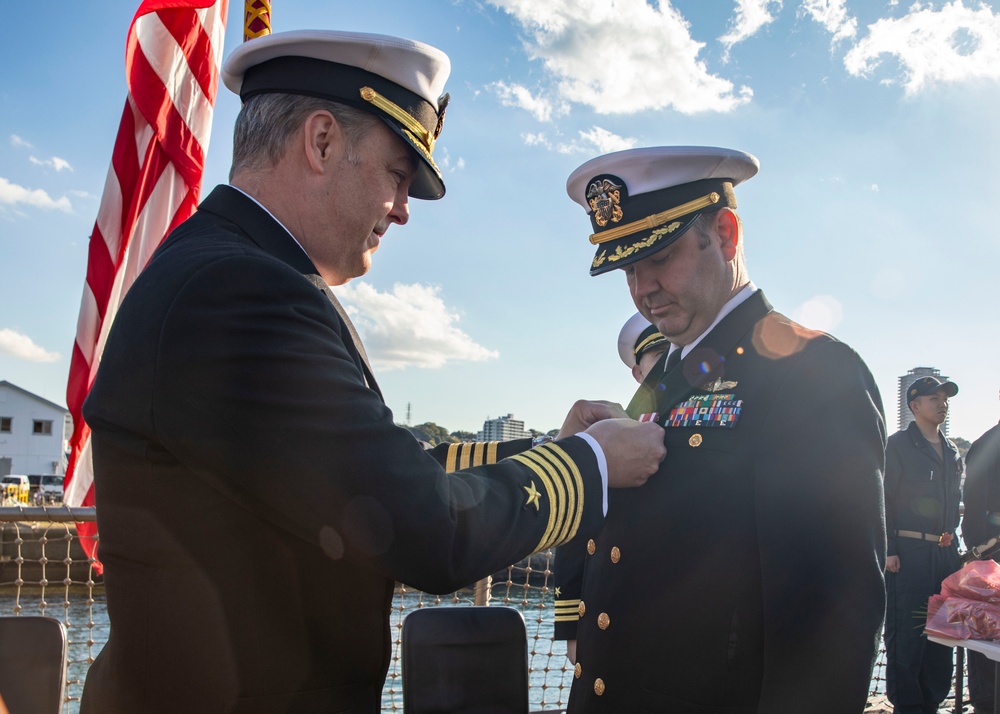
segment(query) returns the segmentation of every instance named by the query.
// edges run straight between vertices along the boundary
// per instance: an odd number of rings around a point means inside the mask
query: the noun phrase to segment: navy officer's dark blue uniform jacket
[[[885,549],[882,491],[885,432],[880,396],[868,368],[852,349],[827,335],[805,329],[776,313],[758,290],[729,314],[674,368],[665,373],[663,360],[651,371],[629,407],[630,414],[655,413],[666,428],[667,455],[658,473],[639,489],[611,492],[608,519],[598,536],[560,548],[557,557],[556,636],[578,640],[577,663],[568,712],[639,712],[759,714],[860,714],[865,705],[885,607],[883,570]]]
[[[991,538],[1000,535],[1000,424],[990,429],[972,444],[966,456],[966,479],[963,493],[965,508],[962,524],[962,530],[966,546],[971,549],[982,544]]]
[[[307,256],[282,227],[253,201],[230,187],[220,187],[164,243],[135,283],[118,313],[83,414],[91,426],[100,541],[111,629],[109,641],[88,672],[81,709],[84,713],[219,712],[247,713],[378,712],[390,654],[389,616],[394,580],[431,592],[450,592],[532,553],[593,529],[602,521],[602,484],[595,456],[584,440],[576,436],[507,458],[511,446],[481,444],[447,449],[442,458],[463,471],[450,475],[409,433],[396,425],[338,307]]]

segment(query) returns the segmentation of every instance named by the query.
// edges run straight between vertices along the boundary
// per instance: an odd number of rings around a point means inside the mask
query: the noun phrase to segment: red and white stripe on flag
[[[127,37],[126,66],[128,93],[97,218],[89,244],[88,264],[67,388],[67,403],[75,423],[65,484],[65,504],[75,507],[95,505],[89,428],[82,419],[81,408],[96,375],[105,341],[121,300],[167,234],[194,212],[199,199],[222,57],[228,0],[143,0],[133,20]],[[96,534],[95,524],[81,523],[77,527],[86,552],[94,557]]]

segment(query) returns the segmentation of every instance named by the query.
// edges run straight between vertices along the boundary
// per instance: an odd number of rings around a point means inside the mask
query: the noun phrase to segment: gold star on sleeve
[[[536,511],[540,510],[540,503],[541,493],[536,488],[534,482],[531,482],[529,487],[523,487],[527,494],[527,498],[525,503],[525,507],[532,505],[535,505]]]

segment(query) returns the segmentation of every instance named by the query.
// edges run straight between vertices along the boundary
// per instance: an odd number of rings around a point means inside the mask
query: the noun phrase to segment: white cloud
[[[25,140],[21,137],[17,135],[11,135],[10,140],[11,146],[17,147],[34,148],[32,144]]]
[[[602,154],[634,147],[638,142],[637,138],[620,136],[595,125],[589,130],[582,130],[578,132],[579,139],[574,141],[566,142],[551,141],[544,133],[526,133],[521,136],[527,146],[541,146],[549,150],[568,155],[581,153]]]
[[[486,348],[478,344],[458,327],[459,315],[448,308],[439,296],[440,288],[418,284],[395,284],[390,292],[381,293],[367,283],[356,282],[335,288],[361,335],[367,352],[374,364],[384,371],[409,367],[438,368],[450,361],[482,361],[498,357],[498,352]]]
[[[28,160],[33,164],[52,168],[58,172],[64,170],[68,170],[72,172],[73,170],[69,162],[58,157],[53,157],[43,160],[31,155]]]
[[[458,170],[464,169],[465,165],[465,160],[461,157],[454,161],[451,158],[447,148],[442,148],[437,153],[434,158],[442,172],[448,172],[452,173]]]
[[[550,121],[554,114],[558,116],[568,112],[568,105],[564,102],[560,102],[555,107],[551,101],[543,97],[533,95],[529,89],[519,84],[508,84],[498,81],[486,86],[497,95],[502,105],[522,108],[527,111],[539,121],[544,122]]]
[[[5,205],[16,206],[22,204],[48,210],[58,210],[68,213],[72,212],[72,207],[68,198],[64,196],[57,199],[51,197],[42,189],[28,189],[10,182],[0,176],[0,208]]]
[[[725,58],[728,59],[729,51],[734,45],[756,34],[761,28],[775,20],[775,14],[782,9],[782,0],[736,0],[735,14],[728,32],[718,39],[725,47]]]
[[[963,0],[955,0],[936,10],[915,3],[907,15],[893,19],[881,19],[868,27],[869,34],[847,53],[844,60],[846,69],[855,76],[869,77],[880,64],[882,55],[895,56],[901,66],[902,78],[882,80],[888,84],[903,84],[906,94],[911,96],[936,83],[960,82],[977,78],[1000,79],[1000,15],[984,4],[974,7],[965,7]]]
[[[841,322],[843,315],[843,308],[837,299],[828,295],[818,295],[808,300],[795,309],[792,314],[792,318],[806,327],[826,332],[834,330]]]
[[[876,193],[878,193],[880,189],[879,188],[878,184],[873,183],[870,187],[871,192]]]
[[[553,83],[552,95],[556,100],[585,105],[602,114],[629,114],[651,109],[671,108],[686,114],[708,111],[727,112],[750,100],[753,91],[746,86],[735,90],[732,82],[710,73],[698,56],[704,44],[692,39],[687,21],[665,0],[654,6],[645,0],[548,0],[490,0],[491,4],[507,12],[520,23],[526,34],[524,44],[529,57],[541,61]]]
[[[9,329],[0,329],[0,353],[6,354],[32,362],[50,363],[58,361],[60,354],[48,351],[35,344],[28,336],[15,330]]]
[[[857,19],[848,15],[844,0],[802,0],[801,11],[824,26],[826,30],[833,34],[833,42],[853,38],[857,33]]]
[[[523,140],[527,146],[541,145],[547,148],[551,148],[551,144],[544,133],[527,133],[522,135]]]
[[[590,131],[579,131],[581,139],[585,142],[589,142],[597,151],[600,154],[632,148],[636,145],[637,139],[630,137],[622,137],[600,127],[594,126]]]

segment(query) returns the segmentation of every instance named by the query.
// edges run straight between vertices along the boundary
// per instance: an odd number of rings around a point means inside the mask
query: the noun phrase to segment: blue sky
[[[952,402],[951,435],[974,439],[1000,419],[1000,321],[994,296],[1000,253],[995,217],[1000,146],[1000,1],[814,0],[601,0],[366,0],[272,0],[274,30],[321,28],[397,34],[439,46],[452,57],[451,102],[435,156],[445,172],[449,194],[439,202],[412,202],[410,224],[389,230],[367,276],[338,290],[353,313],[396,421],[433,421],[450,429],[478,430],[484,419],[511,413],[540,431],[555,428],[577,397],[627,402],[636,386],[616,352],[617,331],[634,310],[621,272],[590,278],[589,219],[565,194],[565,180],[580,163],[613,149],[667,144],[727,146],[757,155],[761,173],[737,189],[751,277],[779,310],[850,343],[868,362],[882,391],[891,432],[896,428],[897,377],[916,366],[935,366],[961,386]],[[125,97],[124,46],[137,0],[67,1],[4,3],[6,31],[0,61],[7,70],[0,91],[0,377],[62,405],[86,267],[87,243],[95,218]],[[205,179],[205,189],[226,180],[238,99],[220,87]],[[242,1],[231,0],[225,55],[242,40]]]

